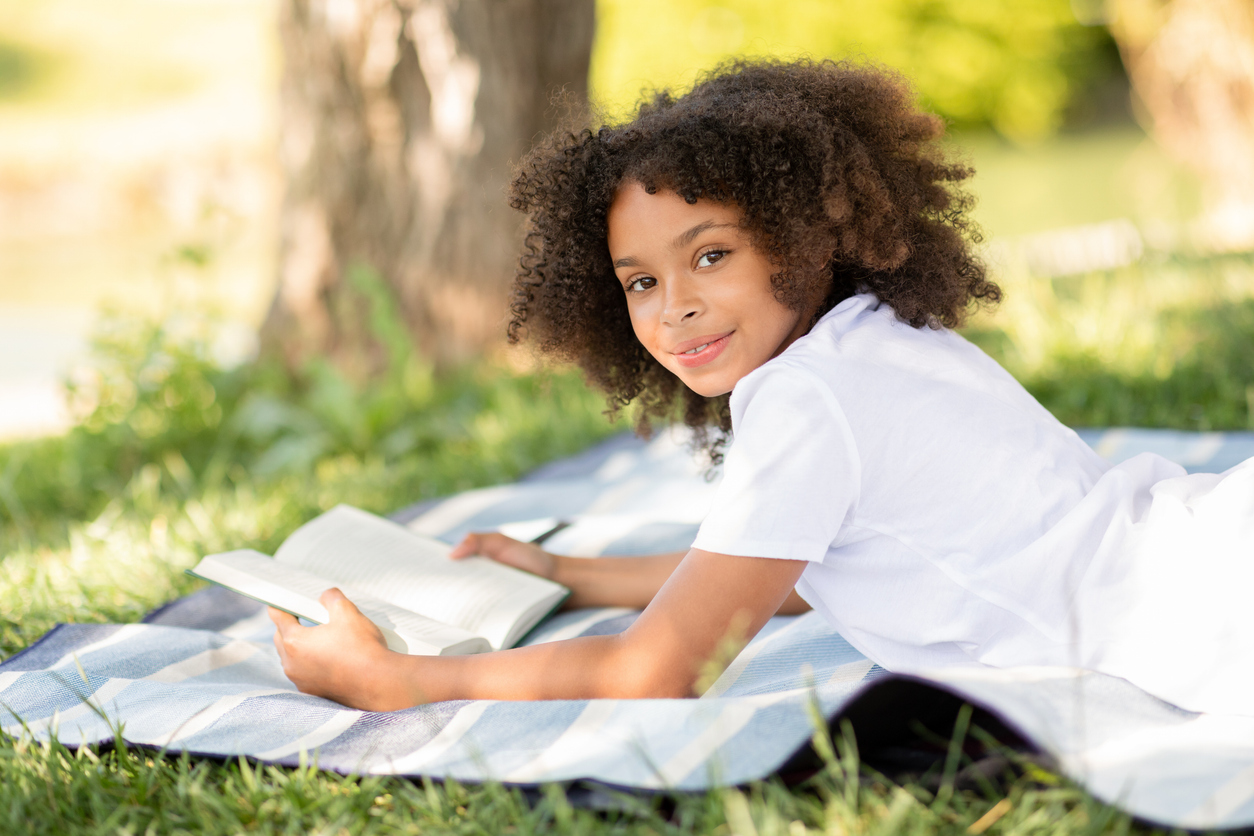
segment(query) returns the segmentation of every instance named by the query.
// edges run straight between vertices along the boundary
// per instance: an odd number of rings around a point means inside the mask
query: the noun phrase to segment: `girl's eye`
[[[627,284],[625,289],[629,292],[640,292],[651,288],[656,285],[656,278],[645,276],[634,279]]]
[[[721,260],[725,257],[727,251],[717,250],[712,250],[704,253],[697,259],[697,267],[709,267]]]

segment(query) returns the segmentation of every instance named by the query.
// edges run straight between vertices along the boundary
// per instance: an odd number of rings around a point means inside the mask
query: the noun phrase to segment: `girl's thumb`
[[[330,612],[341,610],[346,605],[353,607],[352,603],[344,594],[340,589],[333,587],[326,590],[320,595],[319,602]]]

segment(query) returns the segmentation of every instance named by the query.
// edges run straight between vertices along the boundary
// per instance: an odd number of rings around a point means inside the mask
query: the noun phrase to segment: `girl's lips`
[[[695,368],[706,364],[717,358],[726,347],[733,332],[729,332],[719,337],[703,338],[683,344],[676,348],[688,348],[692,353],[677,351],[672,354],[680,365],[686,368]],[[691,351],[695,348],[700,350]]]

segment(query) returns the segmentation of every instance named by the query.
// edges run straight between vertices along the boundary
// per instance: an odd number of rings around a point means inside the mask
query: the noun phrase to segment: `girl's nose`
[[[663,321],[669,325],[677,325],[697,317],[703,310],[702,300],[690,281],[685,278],[677,278],[665,283],[666,291],[666,302],[663,312]]]

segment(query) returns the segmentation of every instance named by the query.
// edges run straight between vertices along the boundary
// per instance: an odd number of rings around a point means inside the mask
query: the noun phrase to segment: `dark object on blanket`
[[[844,710],[830,719],[828,729],[833,741],[841,741],[846,725],[852,730],[860,765],[899,783],[915,783],[933,791],[939,787],[952,739],[958,735],[967,764],[954,775],[954,789],[979,789],[998,782],[1012,772],[1015,761],[1023,759],[1048,766],[1048,756],[997,715],[983,708],[973,707],[964,728],[958,727],[966,700],[931,683],[904,677],[885,677],[846,705]],[[798,783],[819,771],[824,763],[812,745],[807,745],[780,767],[779,776],[788,783]]]
[[[834,741],[841,741],[847,727],[853,731],[863,781],[871,781],[878,775],[898,784],[914,784],[935,793],[942,784],[945,764],[956,729],[961,740],[963,764],[952,776],[953,791],[986,791],[991,787],[1001,792],[1022,773],[1023,764],[1034,764],[1051,773],[1057,770],[1052,758],[1027,740],[999,716],[986,709],[972,706],[964,699],[923,680],[884,677],[829,720],[828,731]],[[628,815],[647,810],[667,815],[674,806],[673,791],[651,792],[605,786],[583,780],[564,787],[568,801],[575,807]],[[823,759],[809,742],[777,770],[778,777],[791,787],[801,785],[824,769]],[[524,797],[534,804],[545,798],[542,788],[523,788]],[[958,729],[964,706],[971,710],[963,729]]]
[[[847,727],[853,731],[863,781],[874,781],[878,775],[898,784],[914,784],[933,793],[940,789],[950,746],[957,728],[965,764],[952,775],[953,791],[1005,791],[1009,783],[1021,776],[1023,764],[1034,764],[1050,772],[1057,771],[1052,759],[991,711],[971,705],[961,697],[918,679],[885,677],[829,720],[828,731],[834,741],[841,741]],[[666,817],[675,807],[675,793],[668,791],[643,793],[638,789],[621,789],[583,780],[563,787],[568,801],[575,807],[618,814],[659,813]],[[776,775],[790,786],[799,787],[822,770],[825,763],[812,744],[807,744],[779,768]],[[523,795],[534,805],[546,797],[543,788],[522,788]],[[964,723],[961,718],[965,706],[971,711]]]

